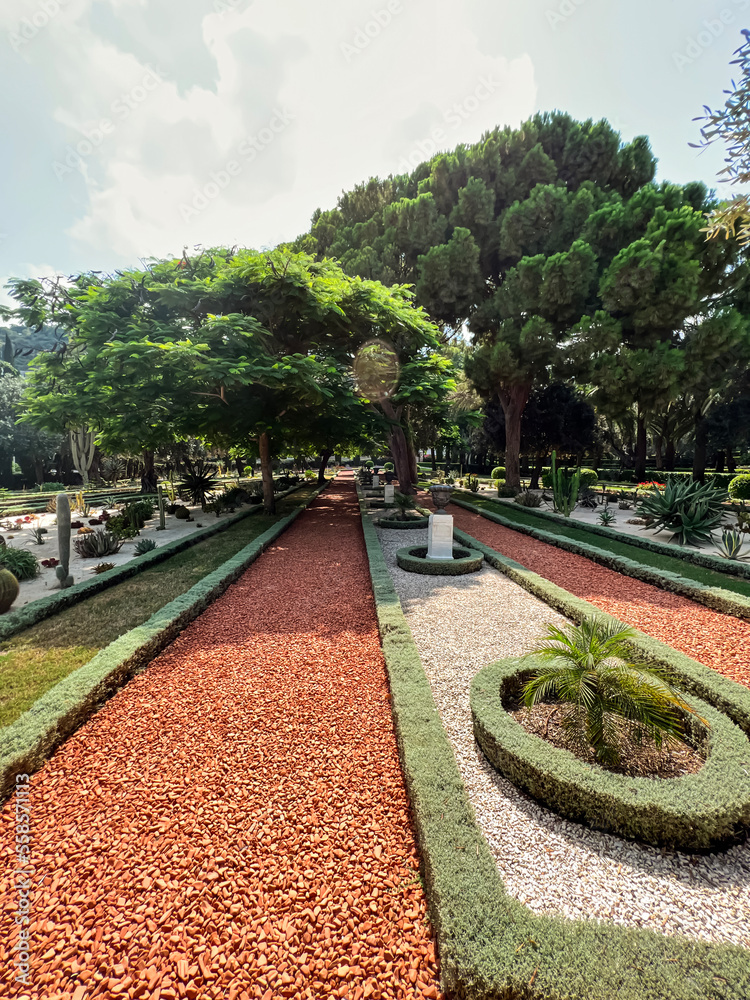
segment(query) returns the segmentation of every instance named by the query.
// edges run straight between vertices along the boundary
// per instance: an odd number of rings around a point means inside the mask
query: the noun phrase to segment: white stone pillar
[[[372,482],[373,487],[377,487],[380,485],[379,482],[379,475],[373,473]]]
[[[393,505],[394,501],[395,487],[392,485],[385,485],[384,490],[384,499],[386,505]]]
[[[442,512],[430,515],[428,531],[428,558],[449,560],[453,558],[453,517]]]

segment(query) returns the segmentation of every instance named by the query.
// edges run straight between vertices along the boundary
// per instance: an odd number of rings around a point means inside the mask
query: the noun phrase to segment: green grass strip
[[[87,720],[97,709],[135,674],[139,672],[195,618],[223,593],[290,524],[326,486],[313,491],[290,513],[280,518],[256,538],[181,595],[163,606],[145,621],[124,633],[36,700],[32,706],[12,724],[0,730],[0,798],[7,796],[14,786],[16,773],[33,773],[61,743]]]
[[[750,564],[732,560],[644,537],[624,535],[611,528],[563,519],[552,513],[483,497],[474,498],[468,491],[459,496],[452,495],[452,501],[477,510],[497,513],[516,524],[534,527],[562,537],[594,544],[613,553],[658,569],[665,569],[708,586],[732,591],[750,597]]]
[[[440,958],[441,987],[457,1000],[725,1000],[742,1000],[750,994],[750,954],[740,947],[704,943],[611,925],[536,916],[506,892],[486,841],[477,823],[410,631],[386,565],[376,531],[360,507],[383,651],[390,682],[394,722],[403,772],[412,806],[430,914]]]
[[[688,598],[719,612],[743,619],[750,619],[750,592],[750,584],[662,556],[647,553],[614,540],[598,538],[570,526],[557,524],[540,526],[517,516],[513,509],[508,515],[505,508],[482,507],[468,500],[453,498],[452,502],[465,509],[471,510],[496,523],[567,551],[581,555],[612,570]]]

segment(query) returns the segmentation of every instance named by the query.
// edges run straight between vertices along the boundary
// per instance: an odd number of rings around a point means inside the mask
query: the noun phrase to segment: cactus
[[[56,574],[60,582],[60,588],[64,589],[73,585],[73,578],[69,571],[71,535],[71,518],[70,501],[67,493],[59,493],[56,499],[57,524],[60,565],[56,567]]]
[[[14,575],[8,570],[0,568],[0,614],[7,612],[17,597],[20,589],[18,581]]]
[[[165,530],[166,528],[165,518],[166,514],[164,498],[162,487],[158,485],[157,489],[159,520],[159,524],[156,530]]]
[[[552,451],[551,463],[552,484],[555,509],[566,517],[570,516],[577,503],[580,484],[580,470],[576,469],[572,472],[567,469],[557,469],[556,464],[556,452]]]

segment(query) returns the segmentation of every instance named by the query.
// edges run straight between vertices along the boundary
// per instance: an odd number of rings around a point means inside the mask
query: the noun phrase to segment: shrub
[[[40,572],[39,562],[31,552],[6,545],[0,548],[0,567],[9,571],[20,582],[34,579]]]
[[[667,681],[655,671],[631,664],[628,642],[635,634],[633,630],[592,615],[578,626],[571,624],[562,627],[548,625],[546,634],[526,656],[540,662],[523,688],[523,700],[528,708],[550,696],[562,702],[561,727],[572,742],[584,749],[593,749],[598,762],[604,765],[619,765],[624,744],[638,745],[645,734],[659,748],[665,742],[687,741],[681,713],[694,711]],[[619,719],[626,722],[624,730],[616,724]]]
[[[497,467],[492,470],[490,478],[493,480],[505,480],[506,472],[505,467]]]
[[[123,540],[135,537],[138,533],[138,530],[124,514],[111,516],[107,521],[107,530],[118,538]]]
[[[108,529],[91,531],[91,532],[73,539],[73,544],[79,555],[83,558],[92,558],[115,554],[121,550],[123,540],[114,533]]]
[[[153,539],[145,538],[138,541],[134,547],[134,553],[137,557],[150,551],[152,551],[157,547],[155,542]]]
[[[740,474],[732,479],[728,486],[728,493],[730,498],[734,500],[750,500],[750,474]]]
[[[591,489],[598,484],[599,478],[595,470],[587,468],[580,468],[580,488],[586,488]],[[551,467],[546,467],[543,469],[542,484],[545,488],[552,488],[553,484],[553,480]]]
[[[65,484],[54,482],[47,482],[41,484],[39,487],[39,491],[43,493],[52,493],[57,494],[66,490]]]
[[[416,503],[413,496],[396,491],[394,491],[394,504],[398,509],[399,512],[397,516],[397,520],[406,520],[408,517],[408,511],[415,509]]]
[[[498,497],[505,498],[515,498],[518,491],[512,487],[508,487],[503,480],[502,482],[498,483],[497,492]]]
[[[726,498],[726,492],[709,484],[703,484],[690,480],[686,481],[669,482],[665,487],[654,487],[637,501],[639,515],[652,518],[652,527],[658,530],[665,529],[673,532],[672,540],[676,540],[682,545],[711,541],[711,532],[721,526],[724,512],[722,504]]]
[[[395,468],[394,463],[390,462],[386,462],[383,466],[384,472],[394,472]]]

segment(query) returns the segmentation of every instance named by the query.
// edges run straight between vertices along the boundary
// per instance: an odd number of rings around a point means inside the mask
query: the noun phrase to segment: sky
[[[315,208],[334,208],[338,194],[371,177],[404,172],[439,150],[475,141],[494,126],[516,126],[537,111],[560,109],[580,119],[608,118],[626,140],[645,133],[659,161],[658,178],[680,183],[698,179],[716,188],[724,149],[695,150],[703,105],[721,107],[733,73],[730,61],[750,20],[749,0],[315,0],[0,0],[0,85],[6,152],[1,162],[0,280],[137,266],[143,258],[181,254],[183,247],[229,245],[267,248],[305,232]]]

